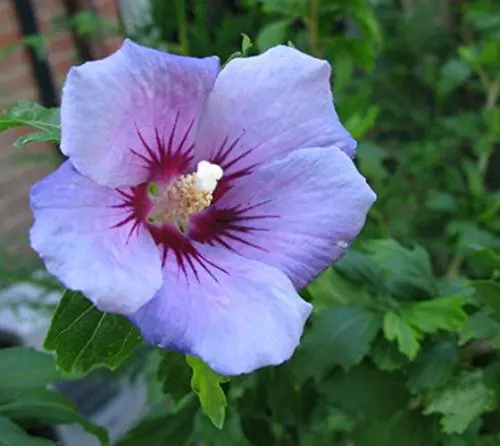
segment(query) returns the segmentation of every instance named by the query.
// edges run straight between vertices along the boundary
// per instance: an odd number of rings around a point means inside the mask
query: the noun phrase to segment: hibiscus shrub
[[[192,168],[177,186],[194,187],[203,209],[226,195],[234,205],[261,206],[268,217],[279,213],[285,228],[292,233],[303,227],[298,238],[287,238],[255,217],[251,228],[243,213],[228,212],[214,220],[196,221],[201,226],[223,221],[221,232],[194,234],[195,255],[186,253],[182,238],[161,228],[167,216],[184,236],[189,219],[183,195],[175,195],[174,211],[162,201],[162,178],[150,174],[146,186],[117,191],[127,175],[140,184],[144,170],[154,173],[158,165],[172,170],[191,163],[170,148],[183,147],[192,124],[184,116],[191,105],[179,100],[184,115],[158,115],[168,127],[185,131],[180,137],[149,131],[143,120],[149,116],[140,95],[132,98],[140,124],[115,135],[101,126],[122,118],[111,112],[95,123],[99,107],[112,109],[139,85],[145,95],[153,93],[152,84],[135,82],[142,65],[149,67],[145,80],[162,79],[146,51],[129,42],[108,72],[103,62],[71,71],[62,105],[62,149],[71,161],[32,189],[36,221],[31,241],[51,271],[69,287],[63,294],[43,346],[55,356],[24,349],[0,350],[0,442],[17,445],[32,444],[20,428],[34,419],[47,424],[78,423],[107,445],[106,431],[82,418],[62,396],[46,387],[60,380],[83,376],[102,366],[122,375],[138,368],[148,381],[148,409],[143,420],[118,442],[119,446],[151,445],[444,446],[492,446],[500,444],[500,198],[498,177],[500,133],[500,8],[494,1],[446,2],[378,2],[358,1],[248,0],[235,3],[206,26],[204,2],[197,2],[190,14],[179,14],[180,2],[154,1],[155,19],[132,37],[137,42],[191,56],[219,55],[234,62],[231,67],[248,67],[231,82],[220,74],[221,92],[204,109],[215,113],[200,124],[203,154],[213,163]],[[36,141],[61,142],[59,113],[24,101],[0,115],[0,131],[17,126],[33,126],[37,131],[17,140],[19,147]],[[218,175],[214,159],[225,169],[239,143],[266,148],[251,155],[256,166],[275,153],[285,155],[291,145],[297,150],[257,170],[256,182],[231,183]],[[295,83],[278,102],[298,96],[288,109],[274,108],[269,98],[281,89],[274,61],[293,67],[294,75],[308,77],[308,90]],[[104,219],[91,199],[95,194],[122,219],[115,225],[125,233],[112,243],[89,235]],[[328,88],[303,67],[318,63],[283,45],[287,43],[332,64],[335,106],[348,132],[338,122]],[[170,65],[185,73],[186,85],[202,95],[215,69],[210,59],[200,76],[197,66]],[[213,251],[229,232],[249,261],[239,270],[235,256]],[[299,127],[304,139],[285,137],[278,147],[268,142],[284,131],[268,117]],[[105,270],[128,245],[132,265],[139,260],[142,269]],[[164,247],[162,260],[140,232],[136,220],[147,226],[156,245]],[[252,201],[255,194],[277,196],[284,206],[267,206]],[[272,87],[260,98],[244,89],[265,79]],[[248,129],[234,136],[227,124],[255,109],[244,117]],[[161,90],[155,106],[185,88],[171,75],[175,91]],[[172,258],[189,281],[183,284],[165,267]],[[366,186],[349,159],[354,150],[353,136],[358,142],[355,161],[371,187]],[[315,149],[308,157],[301,148],[306,139],[333,150]],[[171,157],[166,165],[151,149],[149,140]],[[362,231],[350,247],[374,198],[370,187],[378,194]],[[280,182],[282,158],[294,181]],[[253,45],[245,35],[240,51],[234,52],[241,31],[255,37]],[[196,300],[209,297],[217,304],[217,312]],[[233,176],[252,178],[254,164]],[[265,253],[256,257],[249,248],[260,242]],[[187,328],[195,311],[199,324],[194,331]],[[221,269],[234,273],[234,280],[220,279]],[[272,233],[270,237],[250,235],[255,228]],[[253,124],[267,122],[269,127],[255,133]],[[119,64],[128,58],[138,64],[125,69]],[[74,231],[80,224],[85,237],[75,240]],[[307,115],[298,99],[311,101]],[[244,301],[241,312],[231,299]],[[87,214],[75,214],[82,202]],[[215,247],[199,247],[208,238]],[[310,221],[293,219],[310,213]],[[87,103],[94,88],[102,90]],[[254,285],[268,279],[269,288]],[[304,334],[291,358],[304,324]],[[325,174],[310,182],[311,173]],[[115,93],[109,86],[122,81]],[[140,207],[148,197],[152,207]]]

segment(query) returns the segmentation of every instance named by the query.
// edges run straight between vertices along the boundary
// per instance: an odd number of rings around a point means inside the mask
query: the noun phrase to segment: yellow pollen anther
[[[151,223],[170,223],[174,224],[182,231],[184,231],[192,214],[198,213],[210,205],[217,182],[223,176],[223,170],[217,165],[205,161],[198,163],[198,172],[182,176],[164,191],[157,193],[156,187],[152,188],[155,192],[150,196],[154,206],[152,211],[148,218]]]

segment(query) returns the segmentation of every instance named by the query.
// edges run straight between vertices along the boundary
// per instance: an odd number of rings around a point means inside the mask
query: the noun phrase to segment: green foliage
[[[426,346],[419,357],[408,367],[408,376],[407,387],[414,394],[434,388],[442,387],[452,377],[454,368],[458,362],[458,348],[452,340],[444,339],[435,341]]]
[[[214,371],[200,359],[192,356],[186,356],[186,360],[193,372],[191,380],[191,386],[193,391],[198,397],[204,411],[218,429],[222,428],[224,424],[227,401],[223,390],[220,384],[228,381],[228,379],[219,375]]]
[[[395,294],[404,293],[405,297],[410,293],[417,293],[421,296],[435,296],[436,292],[435,280],[432,274],[430,262],[427,252],[418,246],[413,250],[406,249],[394,240],[388,239],[371,241],[367,247],[370,254],[370,258],[386,273],[386,286],[389,292]]]
[[[51,441],[43,439],[30,437],[17,425],[7,418],[3,417],[0,417],[0,444],[3,446],[17,446],[21,445],[26,446],[50,446],[56,444]]]
[[[383,328],[385,336],[389,341],[397,341],[400,352],[404,354],[411,359],[415,359],[420,347],[419,341],[421,337],[421,333],[415,329],[402,318],[394,312],[390,311],[385,314]]]
[[[57,382],[60,378],[60,374],[56,368],[52,356],[45,353],[26,348],[11,348],[9,349],[0,350],[0,402],[6,399],[13,394],[21,394]]]
[[[170,397],[173,402],[178,402],[189,392],[192,373],[184,355],[171,351],[164,351],[162,354],[162,358],[158,368],[158,378],[162,384],[162,389],[164,393]]]
[[[62,297],[53,317],[50,329],[44,342],[44,346],[47,350],[56,352],[57,364],[62,370],[69,373],[76,372],[87,373],[95,367],[104,366],[112,370],[117,368],[127,360],[131,353],[142,341],[140,334],[136,328],[123,316],[101,312],[88,300],[81,293],[67,290]]]
[[[26,348],[0,349],[0,444],[12,445],[41,446],[53,443],[36,439],[31,439],[16,423],[36,423],[44,425],[71,424],[78,424],[99,439],[102,445],[108,445],[108,437],[105,429],[91,423],[78,413],[71,403],[61,394],[46,387],[60,380],[58,371],[51,355]]]
[[[479,280],[477,281],[473,281],[471,284],[475,291],[477,295],[481,300],[484,304],[491,308],[493,312],[492,315],[496,321],[500,322],[500,284],[492,281]]]
[[[428,395],[425,409],[423,413],[428,414],[436,413],[441,414],[441,423],[444,433],[450,434],[455,433],[463,433],[472,422],[481,414],[494,408],[495,398],[494,390],[488,388],[485,382],[483,373],[478,370],[473,372],[464,372],[445,387],[431,392]]]
[[[467,315],[462,307],[468,299],[462,295],[457,295],[449,296],[421,302],[413,303],[404,307],[402,311],[403,317],[407,322],[415,328],[425,333],[435,333],[440,330],[447,331],[452,331],[460,329],[467,320]]]
[[[60,131],[59,110],[54,108],[50,109],[45,108],[35,103],[24,101],[4,111],[0,116],[0,133],[11,128],[28,126],[38,130],[33,133],[19,137],[15,143],[16,147],[24,146],[34,142],[40,142],[59,143],[60,139]]]
[[[346,370],[359,363],[368,352],[371,343],[375,337],[381,325],[381,320],[380,316],[366,308],[352,305],[353,306],[339,306],[320,314],[315,318],[313,326],[305,335],[296,357],[297,371],[300,378],[315,377],[322,378],[334,365],[340,365]],[[318,348],[319,344],[323,348]]]
[[[38,422],[49,425],[54,424],[80,424],[84,429],[93,434],[101,440],[101,444],[107,445],[108,443],[106,430],[87,421],[84,417],[77,413],[73,405],[58,393],[50,390],[40,389],[21,396],[18,398],[0,405],[0,416],[6,416],[19,421],[28,420],[36,418]]]
[[[193,419],[196,413],[195,405],[192,400],[187,402],[178,410],[159,415],[154,416],[145,420],[129,432],[116,446],[135,446],[143,444],[150,446],[163,446],[168,438],[168,444],[174,446],[183,446],[187,444],[191,436],[193,425]]]

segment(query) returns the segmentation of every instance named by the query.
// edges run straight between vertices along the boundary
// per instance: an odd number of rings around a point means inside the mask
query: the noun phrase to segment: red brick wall
[[[23,160],[24,149],[13,149],[12,144],[23,131],[12,130],[0,135],[0,252],[3,246],[8,246],[12,249],[24,249],[27,245],[27,234],[32,221],[28,203],[28,195],[31,185],[52,170],[55,166],[47,163],[41,164]],[[22,99],[38,101],[38,91],[31,69],[30,62],[25,49],[19,49],[6,56],[1,55],[6,48],[20,42],[21,36],[13,0],[0,0],[0,109]],[[78,57],[71,32],[60,31],[46,40],[45,45],[47,57],[57,88],[61,87],[69,67],[78,63]],[[54,30],[54,20],[67,16],[62,0],[31,0],[34,7],[40,32],[46,34]],[[85,4],[95,6],[95,12],[109,20],[116,19],[116,0],[94,0]],[[97,57],[101,57],[117,48],[121,39],[113,38],[99,43],[99,48],[95,48]],[[34,145],[26,152],[38,154],[50,154],[54,147],[46,145]]]

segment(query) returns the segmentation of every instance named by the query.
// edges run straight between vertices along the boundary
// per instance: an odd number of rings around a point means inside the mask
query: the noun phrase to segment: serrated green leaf
[[[378,369],[391,372],[400,369],[408,363],[408,358],[400,352],[396,343],[387,341],[387,339],[381,336],[372,346],[370,353],[370,357],[377,367]]]
[[[5,401],[11,397],[16,397],[25,392],[54,383],[60,379],[60,374],[56,368],[54,358],[49,354],[34,350],[30,348],[18,347],[0,350],[0,401]]]
[[[63,371],[71,373],[76,372],[87,373],[95,367],[104,366],[112,370],[116,369],[130,356],[133,351],[142,341],[139,331],[124,317],[116,314],[104,313],[99,310],[79,292],[66,290],[53,316],[50,328],[43,345],[47,350],[56,352],[56,363]]]
[[[429,257],[426,251],[422,248],[418,246],[411,250],[404,247],[394,240],[390,239],[383,239],[381,240],[374,240],[367,244],[367,248],[370,253],[370,258],[381,268],[386,272],[386,285],[391,294],[405,298],[409,298],[408,294],[417,294],[421,297],[423,295],[430,297],[434,297],[437,292],[437,285],[432,273]]]
[[[310,377],[322,377],[337,365],[341,366],[346,370],[359,363],[368,352],[371,343],[374,339],[381,325],[381,316],[361,306],[339,306],[316,316],[310,330],[306,333],[299,349],[292,361],[295,374],[299,379],[306,379]]]
[[[0,415],[9,417],[17,421],[36,419],[39,423],[46,423],[47,425],[68,424],[73,424],[77,423],[90,433],[96,436],[100,440],[102,445],[109,445],[107,431],[103,428],[93,424],[88,421],[78,413],[70,402],[62,395],[54,391],[42,389],[31,392],[5,404],[0,404]]]
[[[17,146],[25,145],[34,142],[51,142],[58,143],[60,140],[60,129],[59,110],[54,108],[49,109],[28,101],[23,101],[4,111],[0,116],[0,132],[16,127],[29,126],[40,130],[30,135],[20,137],[15,144]]]
[[[189,401],[181,408],[173,414],[164,415],[144,420],[137,426],[127,433],[125,437],[118,442],[116,446],[166,446],[187,446],[192,435],[194,418],[198,409],[196,404],[192,401]]]
[[[480,298],[482,302],[489,306],[493,310],[492,317],[498,322],[500,322],[500,284],[492,281],[483,280],[471,281],[470,285],[474,288],[476,295]]]
[[[334,269],[329,268],[308,286],[307,289],[314,303],[314,311],[319,312],[329,309],[334,306],[354,304],[369,301],[369,295],[365,290],[344,280]]]
[[[498,338],[500,335],[500,324],[490,316],[489,311],[481,310],[469,316],[467,322],[460,333],[459,345],[463,345],[467,342],[473,339],[478,339],[480,340],[485,339]]]
[[[335,265],[335,269],[350,281],[368,288],[371,291],[379,291],[384,289],[384,279],[382,271],[375,262],[365,254],[351,249],[347,251],[346,255]]]
[[[439,387],[445,384],[451,377],[455,366],[458,360],[458,352],[455,342],[444,340],[439,340],[425,349],[409,367],[408,372],[408,380],[407,385],[410,391],[415,394],[430,389]]]
[[[192,372],[184,356],[179,353],[171,351],[164,351],[161,353],[162,357],[158,370],[158,378],[163,384],[163,392],[171,397],[175,402],[179,402],[184,397],[191,392],[191,386],[190,384]]]
[[[7,418],[0,416],[0,446],[56,446],[56,443],[45,439],[32,437],[27,434],[24,430]]]
[[[406,388],[404,374],[383,372],[367,363],[363,363],[354,367],[347,372],[338,372],[322,383],[321,393],[327,396],[328,400],[335,406],[355,414],[366,420],[385,420],[406,407],[410,398],[409,392]]]
[[[186,356],[186,360],[193,371],[191,382],[191,386],[193,391],[198,397],[204,412],[218,429],[222,429],[224,424],[227,401],[223,390],[220,384],[228,381],[228,378],[223,377],[214,371],[199,358],[191,356]]]
[[[441,423],[443,432],[447,434],[463,433],[472,422],[483,413],[488,411],[494,408],[495,398],[495,392],[487,387],[484,381],[484,376],[481,370],[472,371],[465,371],[458,377],[443,388],[429,392],[426,399],[426,406],[423,412],[425,414],[441,413]]]
[[[419,341],[421,337],[420,332],[416,330],[398,315],[392,311],[386,313],[384,316],[383,329],[385,337],[390,341],[396,341],[398,345],[400,352],[404,354],[411,359],[415,359],[420,347]]]
[[[447,331],[455,331],[461,329],[467,321],[467,315],[462,307],[467,301],[467,297],[460,294],[444,297],[434,299],[410,304],[404,307],[401,312],[401,316],[406,322],[424,333],[434,333],[440,330]]]

